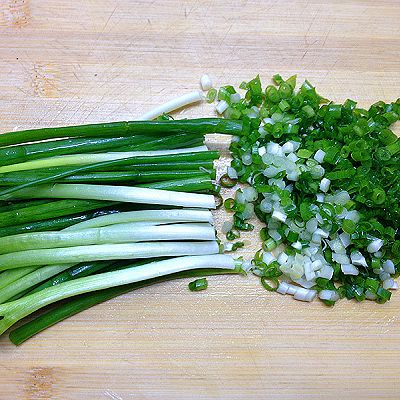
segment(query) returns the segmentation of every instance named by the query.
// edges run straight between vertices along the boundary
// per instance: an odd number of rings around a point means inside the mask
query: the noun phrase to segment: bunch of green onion
[[[240,135],[246,130],[247,125],[241,121],[229,121],[217,118],[175,121],[162,118],[155,121],[136,121],[11,132],[0,135],[0,319],[0,334],[26,316],[52,303],[68,300],[12,332],[10,336],[14,343],[19,344],[33,335],[51,325],[86,308],[130,290],[169,279],[223,273],[240,272],[239,264],[230,256],[219,254],[220,248],[216,238],[211,209],[215,208],[214,195],[219,187],[212,182],[215,177],[213,162],[219,156],[218,152],[208,150],[204,143],[204,135],[213,132]]]
[[[274,75],[272,84],[263,89],[259,77],[241,84],[242,94],[231,86],[223,86],[218,92],[211,88],[207,97],[210,102],[217,100],[216,111],[227,118],[245,122],[252,127],[246,135],[235,137],[230,147],[233,157],[231,165],[220,181],[223,186],[232,187],[238,182],[249,186],[237,191],[235,197],[224,200],[225,209],[234,213],[232,221],[226,221],[223,228],[228,240],[239,238],[240,231],[253,230],[250,220],[255,214],[265,225],[260,234],[263,245],[252,261],[252,268],[266,289],[292,295],[298,300],[311,301],[317,296],[330,306],[343,297],[360,301],[367,299],[383,303],[390,299],[391,291],[399,287],[394,279],[400,272],[400,140],[389,127],[400,118],[400,100],[391,103],[377,102],[368,109],[359,108],[355,101],[347,100],[342,104],[336,104],[319,96],[313,86],[307,81],[296,91],[296,75],[285,80],[279,75]]]

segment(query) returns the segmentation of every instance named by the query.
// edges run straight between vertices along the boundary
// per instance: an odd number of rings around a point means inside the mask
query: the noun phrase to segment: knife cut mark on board
[[[57,85],[58,75],[58,71],[50,64],[38,63],[34,64],[32,72],[32,85],[33,91],[35,96],[41,97],[54,98],[58,97],[59,91]]]
[[[53,368],[45,367],[37,367],[29,371],[29,375],[26,383],[24,387],[24,399],[29,400],[49,400],[55,398],[53,389],[55,377],[54,370]]]
[[[0,26],[16,27],[21,28],[28,24],[31,17],[30,4],[29,0],[9,0],[0,2]]]

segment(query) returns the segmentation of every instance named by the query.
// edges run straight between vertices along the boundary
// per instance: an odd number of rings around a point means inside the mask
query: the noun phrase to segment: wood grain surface
[[[273,73],[279,72],[285,76],[296,73],[311,80],[323,95],[341,101],[350,96],[365,106],[377,100],[393,100],[400,96],[400,5],[398,0],[367,1],[267,0],[232,1],[190,0],[85,0],[0,0],[0,131],[36,127],[131,119],[172,97],[197,89],[200,75],[207,71],[217,84],[237,84],[259,73],[265,84]],[[317,302],[306,304],[263,290],[255,277],[211,277],[208,291],[193,294],[187,291],[187,281],[171,282],[137,291],[93,308],[57,325],[18,348],[10,344],[6,335],[0,339],[0,399],[318,399],[400,399],[400,293],[385,305],[342,301],[330,309]],[[214,113],[209,105],[201,105],[182,112],[191,116],[208,116]],[[256,233],[247,237],[248,245],[245,253],[250,257],[257,247]],[[224,143],[214,138],[211,146],[223,149]],[[218,225],[225,216],[217,215]]]

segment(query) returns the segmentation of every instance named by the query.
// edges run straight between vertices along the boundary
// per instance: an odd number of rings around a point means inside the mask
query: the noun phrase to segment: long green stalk
[[[0,305],[0,316],[4,316],[0,321],[0,334],[4,333],[6,330],[19,320],[41,308],[60,300],[85,293],[138,282],[187,270],[202,268],[229,269],[235,270],[235,261],[228,255],[217,255],[211,256],[194,256],[175,258],[111,272],[98,274],[63,283],[59,285],[45,289],[41,291],[17,300]]]
[[[9,336],[10,340],[16,345],[20,345],[31,337],[65,319],[96,305],[123,294],[151,285],[167,281],[178,279],[200,277],[221,274],[241,273],[237,270],[223,269],[218,270],[206,269],[199,269],[197,270],[185,271],[130,284],[97,291],[92,293],[87,293],[72,299],[66,303],[58,305],[56,308],[49,311],[20,326],[11,332]]]
[[[17,252],[0,255],[0,271],[10,269],[31,266],[37,266],[103,260],[110,260],[142,258],[157,257],[170,257],[188,255],[218,254],[219,247],[216,241],[192,242],[151,242],[120,244],[107,244],[48,249],[40,249]]]
[[[135,145],[146,142],[146,139],[151,140],[157,138],[147,138],[143,136],[133,137],[122,137],[100,138],[85,138],[67,139],[28,144],[23,144],[15,146],[0,148],[0,165],[3,166],[35,159],[69,154],[91,152],[98,152],[113,149],[121,148],[122,146]]]
[[[102,185],[76,184],[55,184],[53,185],[43,185],[36,188],[28,188],[18,191],[15,195],[19,197],[38,198],[62,198],[109,201],[128,202],[132,203],[153,204],[188,207],[203,208],[215,208],[215,202],[213,196],[194,193],[187,193],[183,194],[178,192],[154,189],[155,184],[145,184],[146,187],[135,187]],[[175,181],[166,181],[170,183]]]
[[[135,222],[150,221],[156,221],[159,223],[168,223],[191,222],[206,223],[213,224],[213,219],[212,214],[209,210],[189,209],[173,209],[169,210],[162,209],[158,210],[143,210],[123,212],[101,216],[88,220],[65,229],[65,231],[74,231],[84,229],[102,227],[117,224],[123,224]]]
[[[51,202],[57,201],[58,200],[48,199],[42,199],[32,200],[33,199],[26,201],[12,201],[14,202],[8,201],[4,203],[4,204],[0,206],[0,215],[2,214],[1,213],[15,210],[27,207],[29,206],[29,207],[38,205],[47,204]]]
[[[123,268],[127,267],[126,261],[116,261],[118,262],[107,260],[109,261],[97,261],[91,262],[81,263],[70,268],[52,277],[44,282],[38,286],[29,291],[29,294],[35,293],[49,287],[61,284],[61,283],[87,276],[92,275],[104,270],[109,270],[113,265],[116,269]]]
[[[108,207],[86,212],[48,219],[46,219],[34,222],[28,222],[23,224],[7,226],[7,227],[0,228],[0,237],[21,234],[27,232],[38,232],[52,230],[60,230],[85,221],[104,215],[115,213],[126,210],[132,204],[126,203],[124,204],[112,207]],[[41,217],[46,218],[46,214]]]
[[[157,171],[139,171],[91,172],[58,177],[52,173],[47,172],[25,171],[2,174],[0,174],[0,185],[11,186],[15,186],[24,185],[31,182],[34,186],[51,181],[59,183],[81,183],[118,182],[122,181],[137,182],[143,183],[177,179],[185,179],[204,176],[206,172],[198,171],[178,171],[163,170]],[[215,171],[212,170],[211,177],[215,179]],[[7,194],[10,192],[4,191],[1,195]],[[21,187],[15,189],[20,191]]]
[[[101,172],[126,171],[172,171],[189,170],[196,171],[202,168],[210,171],[213,167],[213,160],[184,161],[179,161],[175,162],[170,160],[166,161],[160,160],[157,156],[153,162],[151,157],[146,157],[145,163],[137,162],[137,157],[134,158],[114,161],[114,163],[102,164],[96,164],[92,170]],[[43,169],[35,169],[39,174],[43,172],[48,173],[62,173],[70,170],[72,168],[67,166],[65,167],[54,167]],[[211,152],[204,152],[198,153],[200,157],[205,153],[211,153],[212,158],[214,159],[218,158],[218,153],[209,151]],[[15,174],[15,172],[7,173],[6,176],[10,174]]]
[[[19,293],[34,286],[39,283],[57,274],[70,268],[74,264],[62,264],[56,265],[47,266],[39,268],[15,281],[0,290],[0,303],[4,303]]]
[[[73,137],[125,136],[130,134],[137,135],[159,135],[188,133],[204,135],[210,133],[222,133],[236,135],[240,135],[248,131],[249,127],[245,125],[242,121],[225,120],[217,118],[205,118],[201,119],[182,120],[162,121],[142,121],[116,122],[96,124],[38,129],[4,133],[0,137],[0,146],[5,146],[15,144],[54,138]]]
[[[164,241],[193,240],[215,240],[215,233],[214,229],[210,224],[200,223],[185,223],[162,225],[144,225],[140,222],[127,223],[117,224],[106,227],[82,229],[77,231],[71,231],[31,233],[0,238],[0,254],[12,253],[29,250],[58,248],[67,247],[107,244]]]
[[[123,166],[117,167],[112,167],[107,169],[99,168],[95,170],[100,171],[105,171],[107,172],[116,170],[117,171],[127,171],[136,170],[145,172],[150,171],[181,171],[185,170],[198,171],[204,169],[210,171],[214,168],[213,161],[193,161],[191,162],[174,162],[139,164],[134,164]]]
[[[167,150],[141,151],[105,152],[107,153],[91,153],[75,154],[51,157],[14,164],[0,167],[0,173],[38,169],[45,168],[49,168],[63,166],[81,166],[113,161],[122,160],[126,161],[128,158],[131,163],[133,158],[144,157],[153,157],[174,156],[174,155],[191,153],[204,152],[208,150],[206,146],[199,146],[188,148]]]
[[[172,191],[189,192],[199,192],[214,193],[216,188],[216,187],[208,176],[206,174],[202,177],[188,179],[165,181],[155,182],[151,183],[141,184],[136,185],[137,188],[144,187],[151,189],[156,189]],[[206,208],[215,208],[215,204],[211,206],[211,204]]]
[[[180,134],[178,135],[158,137],[135,136],[121,137],[99,138],[86,138],[68,139],[20,145],[0,148],[0,166],[3,166],[43,158],[72,154],[83,153],[95,153],[109,151],[139,151],[170,149],[199,146],[203,144],[203,139],[201,136],[188,134]]]
[[[10,166],[0,167],[0,173],[4,173],[16,171],[23,171],[35,169],[58,173],[62,173],[70,170],[72,166],[80,165],[81,161],[86,165],[94,164],[91,170],[103,170],[106,166],[108,171],[112,168],[117,170],[121,167],[130,167],[134,165],[142,165],[146,164],[158,165],[162,163],[171,163],[182,162],[189,163],[205,161],[211,161],[217,159],[220,154],[216,151],[208,151],[206,148],[202,147],[193,149],[185,149],[186,151],[182,153],[175,150],[172,154],[165,154],[165,151],[159,152],[135,152],[132,156],[132,152],[75,155],[59,157],[54,157],[43,160],[37,160],[34,162],[21,163]],[[58,165],[47,165],[49,164],[60,164]],[[46,161],[51,159],[51,162]]]
[[[47,219],[69,215],[101,208],[115,204],[114,202],[83,200],[71,200],[67,199],[65,200],[60,200],[48,203],[30,206],[6,212],[0,213],[0,227],[4,227]]]
[[[18,280],[26,275],[27,275],[39,268],[37,267],[27,267],[25,268],[11,269],[0,273],[0,290]]]

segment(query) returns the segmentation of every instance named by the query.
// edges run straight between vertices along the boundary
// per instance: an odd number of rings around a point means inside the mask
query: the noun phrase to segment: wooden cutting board
[[[36,127],[131,119],[172,97],[197,89],[200,75],[209,72],[217,85],[238,84],[259,74],[265,83],[277,71],[286,76],[297,73],[300,79],[309,78],[324,96],[340,101],[350,97],[366,106],[377,100],[394,100],[400,95],[400,8],[398,0],[366,1],[267,0],[233,1],[190,0],[123,1],[112,0],[68,1],[44,0],[1,0],[0,8],[0,131]],[[137,291],[93,308],[57,325],[18,348],[10,344],[6,336],[0,338],[0,399],[274,399],[400,399],[400,293],[396,293],[390,303],[383,305],[342,301],[331,309],[318,302],[304,304],[287,297],[264,291],[255,277],[212,277],[207,292],[189,293],[186,281],[168,283]],[[212,106],[201,105],[181,113],[186,116],[213,116]],[[248,243],[244,254],[250,257],[258,247],[256,233],[247,237]],[[224,148],[223,142],[213,138],[213,147]],[[226,216],[217,213],[218,227]]]

